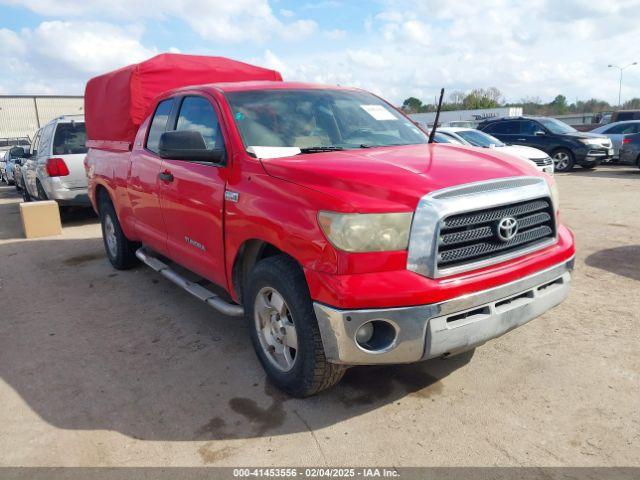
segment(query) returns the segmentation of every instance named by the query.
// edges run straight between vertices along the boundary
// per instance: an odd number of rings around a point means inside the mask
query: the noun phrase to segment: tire
[[[21,191],[24,203],[25,202],[30,202],[33,200],[28,191],[24,182],[23,182],[21,186]]]
[[[36,183],[37,191],[39,200],[44,201],[48,200],[48,197],[41,184],[38,180]]]
[[[245,306],[246,318],[250,325],[252,343],[259,359],[270,380],[280,389],[295,397],[305,397],[313,395],[336,384],[343,377],[346,366],[329,363],[326,358],[315,314],[303,271],[293,259],[284,255],[277,255],[265,259],[257,263],[250,276],[245,298]],[[283,348],[281,355],[273,345]],[[283,302],[279,302],[275,295],[279,295]],[[280,334],[279,342],[277,336],[279,330]]]
[[[567,149],[561,148],[552,152],[551,156],[554,162],[554,170],[561,173],[570,171],[574,167],[575,163],[575,159],[573,153]]]
[[[113,206],[109,199],[103,198],[101,200],[99,209],[104,247],[108,258],[113,267],[119,270],[123,270],[130,269],[138,263],[135,253],[140,244],[130,241],[123,233]]]

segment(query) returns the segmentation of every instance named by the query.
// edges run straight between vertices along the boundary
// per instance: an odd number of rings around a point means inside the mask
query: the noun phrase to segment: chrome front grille
[[[465,184],[434,191],[421,198],[415,212],[411,229],[407,260],[407,269],[429,278],[437,278],[481,268],[535,251],[550,246],[558,240],[555,222],[555,211],[549,186],[543,177],[506,177],[505,178]],[[511,229],[506,236],[504,228],[509,225]],[[503,228],[499,233],[497,229],[500,224]],[[517,231],[512,229],[517,222]]]
[[[439,236],[437,257],[438,269],[447,268],[486,259],[496,255],[526,248],[536,243],[550,239],[555,238],[555,224],[552,204],[550,198],[542,198],[468,213],[457,214],[444,218],[441,224]],[[517,228],[512,238],[501,238],[498,230],[500,222],[504,218],[515,219]]]

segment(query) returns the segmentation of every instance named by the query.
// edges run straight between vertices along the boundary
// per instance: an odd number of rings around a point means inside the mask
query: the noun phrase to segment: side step
[[[186,279],[157,258],[150,255],[143,246],[135,252],[137,258],[148,266],[162,275],[197,298],[224,314],[230,316],[242,316],[245,310],[241,306],[227,302],[214,293],[198,284],[190,281]]]

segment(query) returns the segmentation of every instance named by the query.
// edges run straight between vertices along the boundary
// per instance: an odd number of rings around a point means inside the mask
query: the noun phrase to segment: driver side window
[[[224,149],[224,144],[218,119],[216,112],[212,104],[206,98],[195,96],[184,97],[177,120],[176,131],[187,130],[196,131],[201,134],[206,146],[207,150]]]

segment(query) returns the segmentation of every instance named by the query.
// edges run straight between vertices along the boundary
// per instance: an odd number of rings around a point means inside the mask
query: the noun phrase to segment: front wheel
[[[136,265],[137,261],[135,254],[138,245],[134,242],[129,241],[122,231],[114,208],[110,201],[104,199],[99,208],[102,230],[103,240],[108,259],[114,268],[121,270],[129,269]]]
[[[561,172],[561,173],[570,171],[574,167],[575,162],[573,154],[570,150],[566,149],[559,149],[552,153],[552,157],[554,162],[554,168],[555,172]]]
[[[262,365],[270,379],[277,387],[293,396],[302,397],[313,395],[336,384],[343,377],[346,367],[327,362],[320,334],[304,274],[297,263],[286,255],[277,255],[260,261],[252,271],[245,297],[245,309],[250,328],[253,346]]]

